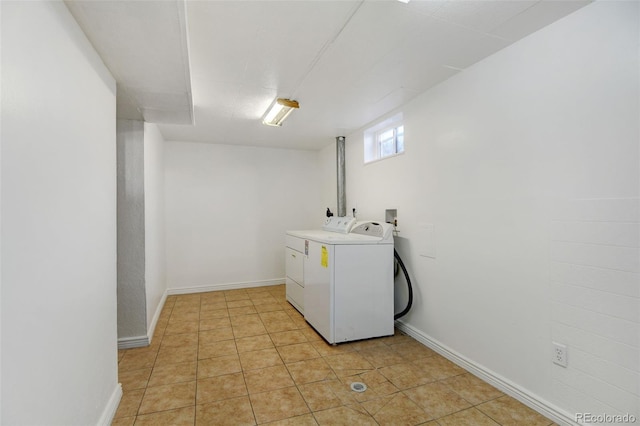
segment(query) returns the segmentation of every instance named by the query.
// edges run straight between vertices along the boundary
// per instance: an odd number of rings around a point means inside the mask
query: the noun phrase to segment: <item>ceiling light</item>
[[[265,115],[263,119],[263,124],[274,126],[281,126],[282,123],[293,110],[299,108],[299,103],[293,100],[278,98],[271,106],[267,113]]]
[[[410,0],[397,0],[399,1],[406,4],[409,3]]]

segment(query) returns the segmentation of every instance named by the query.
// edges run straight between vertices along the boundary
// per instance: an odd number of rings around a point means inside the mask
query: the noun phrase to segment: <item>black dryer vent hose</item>
[[[394,321],[402,317],[408,313],[411,308],[413,301],[413,293],[411,281],[407,270],[403,262],[398,253],[394,247],[394,257],[397,262],[402,270],[404,274],[407,283],[408,289],[408,299],[407,304],[403,311],[399,313],[394,315]]]

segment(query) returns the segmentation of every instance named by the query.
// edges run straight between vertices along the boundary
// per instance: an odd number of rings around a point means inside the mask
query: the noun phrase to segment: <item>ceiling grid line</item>
[[[165,140],[315,150],[332,143],[337,134],[348,134],[396,110],[420,94],[503,48],[588,4],[592,0],[427,0],[413,0],[406,4],[395,0],[350,0],[336,1],[314,0],[253,1],[139,0],[98,1],[92,0],[65,0],[66,5],[118,83],[118,117],[156,122]],[[261,119],[275,97],[289,97],[300,101],[300,108],[279,128],[264,126]]]
[[[364,0],[360,0],[356,5],[349,13],[345,21],[338,31],[327,40],[312,60],[307,70],[303,75],[299,81],[293,86],[291,96],[295,98],[298,88],[301,86],[308,76],[310,74],[329,48],[340,35],[351,21],[360,8],[364,2]]]

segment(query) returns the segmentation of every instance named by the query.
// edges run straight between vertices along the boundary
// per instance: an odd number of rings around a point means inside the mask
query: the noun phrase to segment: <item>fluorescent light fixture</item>
[[[399,1],[406,4],[409,3],[410,0],[397,0]]]
[[[263,119],[263,124],[274,126],[281,126],[283,122],[293,110],[299,108],[298,102],[293,100],[278,98],[273,103],[268,111],[265,115]]]

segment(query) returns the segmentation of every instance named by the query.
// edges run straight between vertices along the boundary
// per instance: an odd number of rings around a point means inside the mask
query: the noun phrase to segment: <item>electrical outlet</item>
[[[567,347],[561,343],[552,342],[553,350],[552,355],[552,359],[553,363],[566,368],[568,364],[568,356]]]

